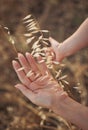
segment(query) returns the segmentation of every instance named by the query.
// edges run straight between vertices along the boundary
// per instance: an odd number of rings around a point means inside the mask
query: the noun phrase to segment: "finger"
[[[22,84],[18,84],[14,86],[19,89],[28,99],[32,100],[34,95],[32,91],[31,91]]]
[[[52,46],[52,47],[54,50],[55,52],[55,50],[59,44],[60,43],[56,41],[56,40],[51,37],[50,36],[49,40]]]
[[[38,58],[37,56],[39,70],[40,70],[42,75],[45,75],[47,71],[49,73],[48,69],[44,61],[40,55]]]
[[[33,72],[32,72],[30,76],[29,75],[29,74],[31,70],[30,64],[29,66],[27,59],[26,61],[26,59],[23,54],[19,53],[18,56],[19,61],[23,67],[26,74],[29,79],[30,77],[31,82],[32,81],[34,80],[34,76],[35,76]]]
[[[30,84],[30,88],[33,90],[36,90],[44,88],[47,86],[47,82],[49,81],[50,77],[49,78],[46,74],[45,76],[42,76],[40,77]]]
[[[19,61],[24,68],[24,71],[27,73],[30,69],[30,67],[26,59],[23,55],[24,54],[18,53],[18,57]]]
[[[46,51],[45,49],[46,57],[47,57],[51,56],[53,61],[55,58],[55,54],[52,47],[49,47],[49,49],[48,47]]]
[[[38,105],[42,106],[47,107],[51,105],[51,98],[48,94],[50,93],[39,91],[36,92],[38,93],[34,93],[32,92],[23,85],[21,84],[17,84],[15,87],[19,89],[25,96],[35,104]],[[50,98],[49,99],[49,97],[50,97]]]
[[[38,72],[39,72],[38,66],[37,65],[34,59],[31,55],[31,54],[27,52],[26,55],[26,57],[33,71],[37,73]]]
[[[51,45],[53,49],[55,56],[54,60],[59,63],[60,62],[62,61],[65,56],[64,57],[64,52],[62,56],[62,52],[60,55],[60,48],[63,48],[61,46],[63,45],[61,44],[51,37],[50,36],[49,40],[51,43]],[[59,55],[58,53],[59,51]]]
[[[59,45],[60,45],[59,42],[58,42],[54,39],[51,37],[50,36],[49,40],[51,44],[54,54],[54,59],[52,59],[58,61],[58,57],[57,53]]]
[[[36,79],[34,82],[35,83],[39,85],[44,85],[45,87],[50,80],[50,77],[47,75],[43,75],[45,76],[42,76]]]
[[[14,70],[15,70],[20,81],[28,87],[29,87],[29,86],[31,82],[26,76],[23,70],[19,71],[17,70],[22,67],[21,66],[17,61],[12,61],[12,63]]]
[[[35,82],[33,82],[30,84],[30,88],[34,91],[42,88],[43,87]]]

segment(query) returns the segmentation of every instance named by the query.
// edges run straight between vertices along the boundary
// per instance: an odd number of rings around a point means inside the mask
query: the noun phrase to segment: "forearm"
[[[57,115],[58,114],[67,120],[76,125],[84,130],[88,130],[88,108],[80,104],[69,97],[65,97],[67,98],[65,99],[60,103],[60,100],[59,102],[57,101],[55,109],[54,107],[54,111]]]
[[[87,45],[88,47],[88,18],[87,18],[78,29],[75,33],[64,41],[63,42],[60,46],[58,51],[60,51],[61,55],[65,56],[63,57],[69,56],[73,54],[82,48],[86,47]]]

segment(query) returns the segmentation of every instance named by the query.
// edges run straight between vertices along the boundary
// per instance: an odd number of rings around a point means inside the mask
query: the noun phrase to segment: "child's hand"
[[[53,61],[57,61],[60,62],[64,57],[64,53],[62,51],[62,46],[61,48],[62,45],[54,39],[50,37],[49,40],[51,44],[52,47],[48,49],[47,48],[47,53],[48,55],[52,55],[52,52],[54,54],[53,59]]]
[[[43,62],[41,63],[36,63],[36,62],[33,57],[32,57],[30,53],[26,53],[26,56],[22,55],[23,54],[18,54],[18,58],[19,62],[15,61],[11,62],[13,63],[13,66],[22,84],[17,84],[15,87],[19,89],[25,96],[35,104],[38,105],[48,108],[53,109],[53,107],[55,107],[57,103],[62,102],[62,99],[68,95],[64,92],[64,91],[53,78],[51,74],[49,72],[47,68],[45,63]],[[38,62],[40,62],[42,59],[40,56],[38,59]]]

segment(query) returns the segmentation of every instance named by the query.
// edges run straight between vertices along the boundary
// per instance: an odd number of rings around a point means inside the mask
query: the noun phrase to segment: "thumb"
[[[53,60],[58,61],[60,62],[58,54],[58,46],[60,45],[59,42],[58,42],[54,39],[51,37],[49,39],[50,42],[55,55],[55,59]]]
[[[58,42],[54,39],[51,37],[49,37],[49,40],[54,51],[56,51],[57,48],[59,44],[59,42]]]

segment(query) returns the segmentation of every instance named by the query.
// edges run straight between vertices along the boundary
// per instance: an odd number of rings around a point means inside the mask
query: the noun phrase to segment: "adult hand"
[[[19,89],[25,96],[35,104],[40,106],[48,108],[53,109],[53,105],[54,107],[56,103],[58,100],[58,103],[62,101],[62,99],[66,97],[67,95],[64,91],[59,85],[53,78],[51,74],[49,72],[45,63],[43,61],[42,63],[42,58],[40,57],[38,57],[38,64],[35,60],[31,55],[30,53],[26,53],[25,57],[23,54],[19,53],[18,56],[19,63],[18,61],[13,61],[12,63],[15,70],[19,79],[21,82],[21,84],[17,84],[15,87]]]

